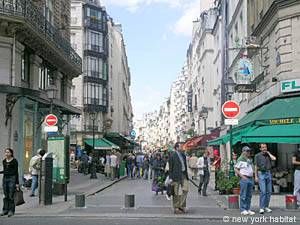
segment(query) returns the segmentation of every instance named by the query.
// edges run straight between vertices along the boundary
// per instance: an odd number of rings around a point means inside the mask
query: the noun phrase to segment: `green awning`
[[[242,135],[241,141],[244,143],[250,143],[254,142],[259,143],[281,143],[296,144],[300,144],[300,124],[291,124],[289,125],[277,125],[261,126],[248,132],[243,136]]]
[[[133,150],[135,146],[138,146],[138,144],[132,140],[126,137],[119,133],[115,132],[109,132],[111,133],[106,133],[104,137],[109,140],[109,141],[114,143],[119,146],[120,146],[121,149],[131,149]]]
[[[269,103],[265,105],[264,105],[257,109],[249,113],[241,119],[239,120],[239,124],[236,128],[242,127],[248,124],[256,125],[260,125],[265,122],[272,120],[290,118],[300,118],[300,97],[298,96],[296,97],[280,98],[276,99]]]
[[[100,138],[102,139],[95,139],[95,150],[107,150],[116,149],[120,149],[119,146],[118,146],[104,138]],[[89,138],[91,139],[85,139],[85,143],[90,146],[93,146],[93,139]]]

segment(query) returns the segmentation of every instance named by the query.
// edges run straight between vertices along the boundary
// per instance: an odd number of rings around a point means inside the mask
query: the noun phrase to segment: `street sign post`
[[[45,118],[44,122],[46,125],[47,126],[55,126],[57,124],[58,120],[58,118],[53,114],[48,114]]]
[[[130,133],[131,138],[135,138],[136,137],[136,133],[135,130],[132,130]]]
[[[229,119],[233,119],[237,117],[240,113],[240,107],[237,102],[236,102],[232,100],[228,101],[227,101],[223,104],[222,108],[222,112],[225,117]]]

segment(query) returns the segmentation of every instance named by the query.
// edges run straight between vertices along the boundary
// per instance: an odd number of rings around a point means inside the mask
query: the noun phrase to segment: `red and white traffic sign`
[[[225,117],[229,119],[233,119],[237,117],[240,113],[240,107],[237,102],[230,100],[231,101],[227,101],[223,104],[222,108],[222,112]]]
[[[48,126],[55,126],[57,124],[58,120],[58,118],[53,114],[48,114],[45,118],[44,123]]]

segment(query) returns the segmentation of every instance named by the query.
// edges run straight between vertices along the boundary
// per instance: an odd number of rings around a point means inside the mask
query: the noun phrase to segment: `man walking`
[[[269,206],[272,190],[272,173],[271,175],[272,161],[276,161],[276,157],[269,152],[265,143],[261,143],[263,144],[260,144],[260,150],[261,152],[255,155],[255,181],[259,183],[260,193],[260,198],[259,202],[260,208],[259,213],[262,214],[265,212],[269,213],[273,211],[269,208]]]
[[[185,213],[186,211],[186,201],[189,188],[187,166],[186,157],[184,153],[180,143],[177,142],[174,147],[175,151],[170,154],[169,163],[169,177],[172,183],[174,190],[173,203],[174,213],[177,214]]]
[[[236,174],[240,177],[240,206],[241,214],[244,215],[253,215],[256,213],[250,210],[250,209],[253,190],[254,185],[253,174],[253,164],[251,158],[251,150],[248,146],[244,146],[242,149],[242,153],[240,157],[238,158],[237,163],[235,166],[235,170]]]
[[[201,194],[201,190],[203,196],[207,196],[207,192],[206,194],[208,184],[210,179],[210,162],[209,153],[208,149],[205,149],[205,151],[202,157],[199,158],[197,162],[197,166],[199,170],[200,177],[200,181],[198,189],[198,193]],[[203,185],[203,190],[202,188]]]
[[[114,180],[116,178],[117,164],[117,159],[118,161],[116,154],[115,156],[115,152],[114,149],[110,157],[110,161],[111,165],[110,163],[111,169],[111,180]]]
[[[40,172],[41,166],[41,159],[44,155],[46,153],[45,150],[39,149],[38,148],[37,155],[33,156],[30,161],[29,166],[29,171],[32,177],[31,192],[30,197],[34,197],[35,195],[35,191],[38,187],[38,177]]]
[[[195,179],[197,179],[197,165],[198,157],[197,159],[195,152],[194,154],[193,152],[192,157],[190,157],[188,163],[189,161],[189,167],[191,171],[192,175],[192,180]]]
[[[298,150],[296,150],[292,158],[292,163],[294,166],[295,171],[294,176],[294,196],[297,196],[297,204],[299,208],[300,206],[300,147],[298,147]]]

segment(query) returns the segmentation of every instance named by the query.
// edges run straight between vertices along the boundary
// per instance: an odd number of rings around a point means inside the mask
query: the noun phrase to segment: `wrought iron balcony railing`
[[[82,60],[78,54],[74,50],[71,46],[70,42],[61,35],[60,31],[51,24],[42,13],[34,4],[31,0],[0,0],[0,15],[9,16],[13,17],[17,19],[21,19],[25,22],[30,24],[35,30],[44,35],[46,39],[54,45],[59,51],[63,53],[66,58],[75,66],[79,68],[82,66]]]

